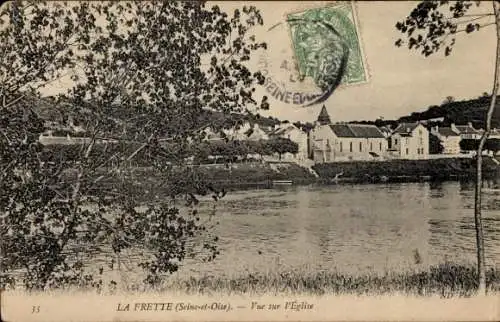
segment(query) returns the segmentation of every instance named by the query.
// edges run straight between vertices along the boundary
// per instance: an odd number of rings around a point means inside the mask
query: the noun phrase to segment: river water
[[[473,184],[456,182],[430,183],[413,183],[315,186],[287,187],[276,189],[250,190],[231,193],[218,202],[216,219],[219,223],[214,232],[219,238],[220,255],[213,262],[204,263],[194,260],[187,261],[180,271],[180,275],[239,275],[249,271],[269,272],[286,269],[312,270],[334,270],[351,273],[397,271],[438,264],[447,261],[466,264],[475,262],[475,237],[473,213],[474,199]],[[500,266],[500,191],[485,191],[483,197],[483,216],[484,220],[487,266]],[[486,182],[485,187],[499,184],[492,182]]]

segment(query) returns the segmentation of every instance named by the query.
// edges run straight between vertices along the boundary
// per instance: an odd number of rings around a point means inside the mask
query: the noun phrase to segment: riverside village
[[[500,285],[500,37],[500,1],[21,1],[0,4],[0,320],[10,321],[200,321],[255,319],[272,321],[381,320],[498,320]]]
[[[204,130],[204,152],[202,157],[194,152],[184,160],[193,167],[205,169],[200,171],[216,172],[220,182],[240,187],[255,186],[289,185],[319,181],[336,182],[349,181],[363,182],[408,180],[413,181],[470,177],[478,144],[484,130],[470,121],[465,122],[459,117],[455,120],[446,116],[426,118],[426,113],[412,113],[419,116],[405,117],[392,121],[383,120],[355,122],[335,122],[324,104],[314,122],[293,122],[259,115],[250,119],[237,115],[229,116],[235,125],[218,132],[208,125]],[[39,141],[45,145],[70,146],[85,143],[85,129],[75,123],[71,117],[62,122],[56,122],[47,114],[47,131],[40,135]],[[486,158],[486,175],[496,175],[500,164],[500,130],[493,127],[483,153]],[[450,102],[439,110],[437,106],[431,107],[431,112],[444,115],[457,106],[462,109],[472,104],[478,104],[484,98],[479,98],[475,101],[461,102]],[[110,139],[100,141],[101,145],[114,145],[117,141]],[[219,118],[222,116],[209,114],[209,118]],[[484,106],[476,108],[479,114]]]

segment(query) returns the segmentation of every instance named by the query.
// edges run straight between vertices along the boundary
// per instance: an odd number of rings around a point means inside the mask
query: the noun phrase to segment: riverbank
[[[200,167],[196,169],[204,178],[219,185],[233,189],[249,187],[271,187],[276,185],[276,181],[283,180],[295,185],[317,183],[361,183],[439,181],[458,180],[474,180],[476,173],[475,161],[470,158],[444,158],[440,159],[414,160],[362,161],[340,162],[317,164],[311,167],[319,177],[314,176],[308,169],[292,163],[272,164],[244,164],[234,165],[229,168],[218,168]],[[483,161],[483,177],[488,178],[496,178],[500,176],[500,165],[490,157],[485,157]]]
[[[346,181],[351,182],[382,182],[386,181],[390,182],[411,181],[448,180],[471,179],[475,178],[476,169],[475,160],[468,158],[444,158],[440,159],[416,160],[391,160],[379,162],[367,161],[347,162],[343,162],[319,164],[314,165],[313,168],[323,180],[332,180],[336,178],[338,182]],[[483,177],[490,178],[498,177],[500,173],[500,166],[490,157],[483,158]]]
[[[317,164],[311,167],[315,174],[309,169],[290,162],[256,162],[234,163],[229,165],[221,164],[209,164],[192,166],[174,171],[166,176],[150,168],[135,168],[127,175],[128,181],[135,184],[121,184],[121,190],[130,190],[145,195],[150,194],[154,196],[171,195],[184,191],[203,191],[210,187],[220,190],[233,191],[251,189],[263,189],[289,185],[328,184],[348,184],[438,181],[468,181],[475,180],[475,167],[474,160],[469,158],[441,158],[443,159],[413,160],[363,161],[340,162]],[[483,164],[483,177],[489,179],[500,178],[500,165],[490,157],[485,157]],[[100,182],[116,189],[119,185],[112,179],[108,183]]]

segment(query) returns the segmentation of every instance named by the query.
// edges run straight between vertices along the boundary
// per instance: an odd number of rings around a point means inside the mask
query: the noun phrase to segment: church
[[[386,137],[377,126],[364,124],[332,123],[325,106],[323,106],[314,127],[309,134],[309,157],[316,163],[322,163],[342,161],[361,160],[382,160],[386,158],[387,148],[388,143]]]

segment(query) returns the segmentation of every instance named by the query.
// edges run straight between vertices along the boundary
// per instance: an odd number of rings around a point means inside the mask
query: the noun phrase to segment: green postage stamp
[[[341,85],[364,83],[369,79],[363,55],[359,34],[356,23],[355,11],[353,5],[349,3],[342,2],[326,6],[308,9],[297,13],[288,14],[287,19],[290,29],[295,58],[298,64],[299,73],[302,78],[311,77],[319,88],[323,88],[332,82],[335,77],[342,73]],[[344,69],[340,66],[344,58],[346,62]]]

